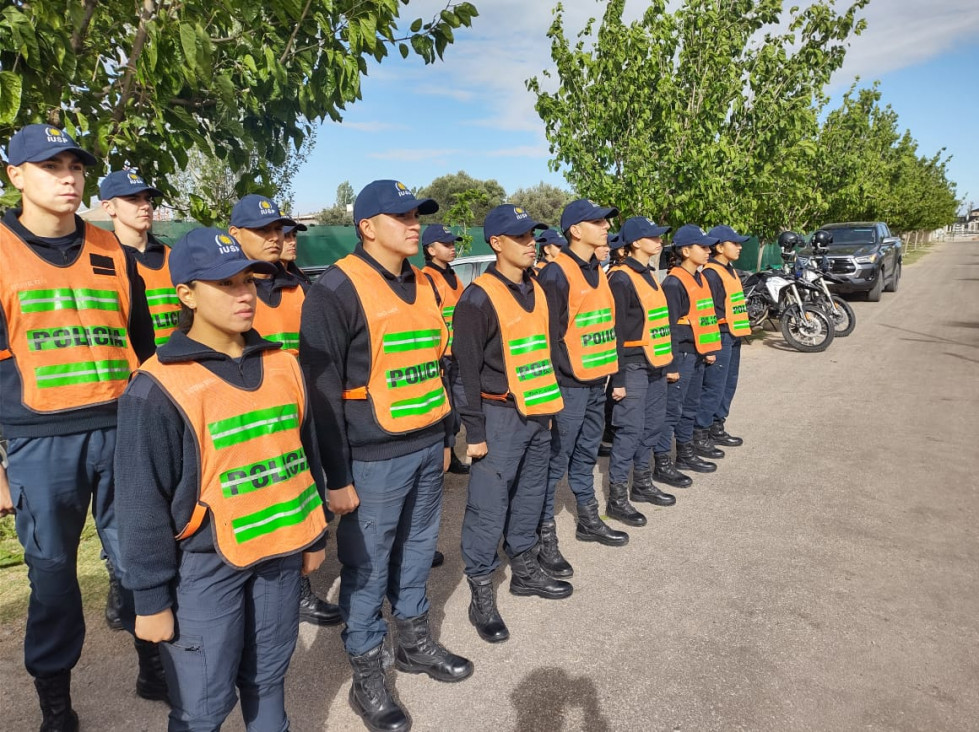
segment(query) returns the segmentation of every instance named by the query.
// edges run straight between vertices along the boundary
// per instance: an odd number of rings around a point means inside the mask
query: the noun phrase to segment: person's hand
[[[617,387],[612,389],[612,393],[611,393],[613,401],[620,401],[626,397],[626,391],[625,387]]]
[[[306,577],[320,567],[325,560],[326,553],[325,548],[315,551],[307,551],[302,553],[302,563],[301,574]]]
[[[674,383],[680,380],[680,372],[673,372],[671,373],[667,373],[666,377],[668,383]]]
[[[470,444],[467,448],[467,456],[475,460],[485,457],[488,453],[488,448],[487,443],[484,441],[480,443]]]
[[[329,510],[338,516],[350,513],[356,509],[359,505],[359,498],[353,485],[351,484],[336,490],[329,490],[327,494],[328,504]]]
[[[444,447],[443,464],[443,473],[449,472],[448,471],[451,463],[452,447]]]
[[[156,643],[172,641],[174,637],[174,619],[171,607],[152,615],[137,615],[135,621],[135,636],[142,640]]]
[[[716,356],[714,355],[708,355],[706,356],[705,357],[705,361],[707,365],[711,365],[715,363],[716,361]]]
[[[6,469],[0,464],[0,517],[10,515],[14,515],[16,511],[13,503],[6,471]]]

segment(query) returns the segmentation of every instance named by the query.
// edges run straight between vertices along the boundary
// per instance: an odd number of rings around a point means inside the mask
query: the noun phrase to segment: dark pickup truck
[[[867,300],[875,302],[880,300],[882,291],[895,292],[898,288],[901,275],[903,245],[900,238],[892,235],[887,225],[882,222],[849,222],[827,224],[819,228],[829,231],[834,237],[827,254],[831,273],[839,277],[839,282],[833,284],[833,289],[842,293],[865,293]],[[812,256],[812,248],[805,248],[798,253],[803,261]]]

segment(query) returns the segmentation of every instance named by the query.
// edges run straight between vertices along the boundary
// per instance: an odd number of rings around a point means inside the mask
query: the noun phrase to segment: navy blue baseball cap
[[[698,245],[706,247],[711,247],[719,241],[717,238],[707,235],[699,226],[692,224],[687,224],[680,227],[673,236],[672,241],[672,247],[679,248],[685,246],[689,246]]]
[[[537,243],[543,246],[548,245],[556,245],[562,247],[567,246],[568,242],[560,233],[552,228],[546,228],[536,239]]]
[[[434,224],[426,227],[422,234],[422,247],[436,243],[454,244],[456,242],[464,241],[462,237],[455,234],[447,227],[442,224]]]
[[[618,209],[613,207],[602,207],[588,199],[578,199],[566,205],[561,216],[561,229],[566,232],[571,226],[582,222],[603,219],[618,215]]]
[[[485,242],[489,242],[491,237],[504,235],[511,236],[519,236],[538,229],[547,229],[546,225],[535,221],[523,208],[510,204],[502,204],[489,211],[484,221],[483,228]]]
[[[248,194],[235,204],[231,214],[230,225],[240,228],[260,229],[272,223],[281,222],[287,226],[295,226],[297,222],[282,214],[277,204],[267,197],[257,194]]]
[[[78,146],[74,139],[64,131],[53,126],[41,124],[30,124],[17,131],[9,141],[7,150],[8,164],[15,166],[28,162],[34,163],[46,161],[64,152],[73,152],[85,165],[94,166],[98,161],[95,157]]]
[[[99,193],[101,200],[109,200],[115,197],[133,195],[148,191],[152,197],[163,197],[163,193],[145,182],[138,172],[130,170],[111,171],[100,184]]]
[[[624,222],[620,235],[623,245],[632,243],[640,239],[647,238],[661,237],[670,231],[671,227],[658,225],[647,217],[631,217]]]
[[[417,199],[407,186],[400,181],[392,180],[375,180],[363,188],[355,200],[353,213],[354,225],[358,226],[361,220],[371,218],[380,214],[404,214],[416,208],[422,216],[432,214],[439,210],[439,204],[430,198]]]
[[[259,260],[251,260],[246,257],[236,239],[227,231],[216,228],[198,228],[187,233],[177,241],[170,252],[169,265],[171,280],[174,286],[197,280],[208,281],[217,281],[231,277],[249,268],[258,273],[274,275],[277,267],[272,263]]]
[[[750,239],[750,236],[744,236],[738,235],[736,231],[731,227],[726,225],[719,225],[714,227],[708,232],[708,236],[716,238],[719,242],[727,242],[744,243]]]
[[[301,223],[296,223],[291,225],[286,225],[283,230],[283,234],[289,234],[295,231],[307,231],[308,227]]]
[[[623,246],[624,242],[621,235],[621,232],[617,233],[607,233],[607,245],[612,249],[617,249],[622,246]]]

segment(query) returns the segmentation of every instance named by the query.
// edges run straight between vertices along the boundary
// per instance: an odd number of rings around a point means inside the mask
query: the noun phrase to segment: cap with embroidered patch
[[[624,222],[621,232],[622,244],[630,244],[640,239],[649,238],[661,237],[670,231],[671,227],[658,225],[647,217],[631,217]]]
[[[177,241],[170,252],[169,265],[171,280],[174,286],[197,280],[206,281],[219,281],[235,275],[249,268],[258,273],[273,275],[276,271],[276,266],[270,262],[248,259],[235,238],[227,231],[216,228],[198,228],[187,233]]]
[[[561,216],[561,229],[566,232],[573,225],[586,221],[593,221],[607,218],[618,215],[619,211],[614,207],[602,207],[588,199],[578,199],[566,205]]]
[[[73,138],[62,130],[49,125],[37,124],[29,124],[17,131],[9,141],[7,152],[7,163],[16,167],[26,162],[36,163],[48,160],[64,152],[72,152],[86,165],[91,166],[99,162],[93,155],[79,147]]]
[[[540,233],[536,238],[537,243],[543,246],[554,245],[561,247],[567,246],[568,242],[559,232],[552,228],[547,228]]]
[[[687,224],[680,227],[673,236],[672,241],[672,247],[677,248],[688,246],[699,245],[705,247],[712,247],[719,240],[706,234],[699,226],[691,224]]]
[[[294,226],[297,222],[282,214],[277,204],[267,197],[257,194],[248,194],[235,204],[232,210],[230,225],[239,228],[260,229],[272,223],[280,222],[287,226]]]
[[[485,242],[489,242],[492,236],[519,236],[538,229],[546,229],[545,225],[535,221],[523,208],[510,204],[503,204],[490,210],[484,221],[483,230]]]
[[[716,238],[718,243],[725,242],[745,243],[752,237],[748,236],[740,236],[732,227],[725,225],[719,225],[714,227],[708,232],[708,236]]]
[[[375,180],[363,188],[355,200],[353,213],[354,225],[357,226],[361,220],[371,218],[380,214],[403,214],[417,208],[420,215],[427,215],[432,214],[439,210],[439,204],[430,198],[420,199],[416,198],[409,188],[399,181],[393,180]]]
[[[111,171],[101,182],[99,190],[100,200],[108,200],[121,196],[135,195],[144,192],[149,192],[152,197],[163,197],[163,193],[145,182],[138,172],[130,170]]]
[[[426,227],[422,234],[422,247],[437,243],[452,244],[463,241],[462,237],[455,234],[447,227],[442,224],[434,224]]]

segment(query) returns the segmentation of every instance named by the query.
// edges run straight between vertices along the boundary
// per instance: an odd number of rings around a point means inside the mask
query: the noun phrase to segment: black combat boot
[[[138,675],[136,681],[136,695],[142,698],[153,701],[165,701],[169,703],[168,690],[165,672],[160,656],[158,644],[134,638],[134,643],[138,658]]]
[[[461,475],[468,475],[470,472],[470,466],[458,459],[453,449],[450,454],[450,464],[448,470],[449,473]]]
[[[106,557],[105,564],[108,574],[109,581],[105,612],[105,621],[110,630],[118,631],[124,629],[123,621],[121,616],[122,608],[121,587],[113,565],[110,559]]]
[[[739,437],[733,436],[726,432],[724,419],[715,419],[709,429],[710,435],[713,442],[718,445],[722,445],[731,447],[743,445],[743,439]]]
[[[539,546],[538,561],[541,567],[545,572],[554,577],[573,577],[573,569],[563,556],[560,551],[556,534],[556,522],[552,520],[542,521],[539,527],[540,542]]]
[[[692,479],[678,471],[669,453],[656,453],[654,457],[655,468],[652,476],[657,480],[661,482],[677,488],[684,488],[689,487],[692,483]]]
[[[652,472],[649,468],[642,470],[634,468],[630,494],[630,499],[635,502],[646,502],[660,506],[670,506],[676,504],[676,499],[673,495],[661,491],[652,483]]]
[[[443,553],[437,550],[436,550],[433,555],[431,566],[433,568],[439,567],[443,565],[445,560],[445,557]]]
[[[387,687],[382,662],[382,654],[383,642],[374,648],[360,655],[350,655],[349,659],[353,670],[353,681],[349,695],[350,705],[371,732],[408,732],[413,724],[407,714],[394,699]]]
[[[407,619],[396,618],[398,633],[398,645],[395,656],[395,664],[398,670],[410,673],[424,673],[436,680],[446,682],[459,682],[472,675],[474,668],[472,662],[447,650],[431,637],[427,612],[419,616]]]
[[[610,483],[606,511],[607,516],[618,520],[628,525],[640,527],[646,525],[647,518],[630,504],[628,498],[629,483],[622,483]]]
[[[70,695],[71,671],[64,671],[54,676],[34,679],[35,688],[38,696],[42,717],[40,732],[76,732],[79,728],[78,716],[72,708]]]
[[[529,596],[534,595],[547,599],[562,599],[571,595],[574,587],[568,582],[552,578],[544,572],[538,561],[538,547],[536,546],[510,558],[511,573],[510,592],[515,595]]]
[[[485,575],[477,577],[467,577],[472,596],[469,608],[469,618],[481,638],[490,643],[496,643],[508,640],[509,632],[497,608],[495,592],[492,582],[492,575]]]
[[[677,446],[675,463],[677,468],[702,473],[710,473],[716,471],[717,464],[701,459],[696,453],[692,442],[680,443],[678,441]]]
[[[714,459],[719,459],[724,457],[725,453],[716,447],[711,439],[708,428],[695,428],[693,432],[693,438],[692,442],[695,454],[700,457]]]
[[[578,518],[576,530],[576,538],[581,541],[594,541],[609,546],[625,546],[629,540],[629,536],[626,532],[616,531],[605,524],[598,515],[598,504],[596,499],[591,499],[587,504],[578,504],[577,508]]]
[[[341,623],[342,619],[338,605],[322,600],[313,592],[309,578],[302,575],[300,579],[300,598],[299,602],[300,614],[300,620],[320,626],[329,626]]]

